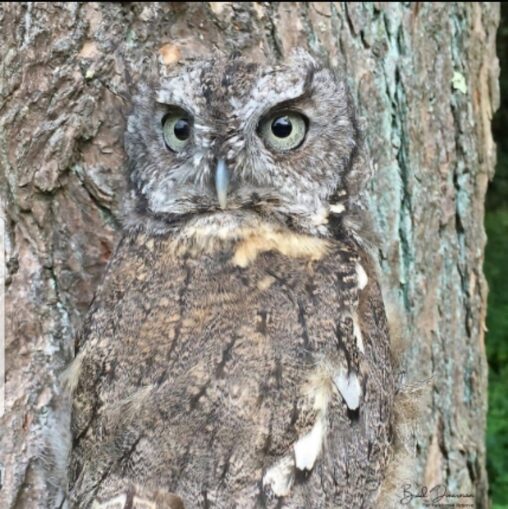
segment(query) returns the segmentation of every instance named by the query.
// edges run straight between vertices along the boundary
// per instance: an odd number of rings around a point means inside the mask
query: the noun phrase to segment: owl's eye
[[[288,112],[281,114],[277,114],[270,117],[262,122],[259,129],[259,134],[268,146],[273,149],[279,151],[286,151],[294,149],[301,145],[305,138],[308,121],[304,116],[296,112]]]
[[[190,140],[191,126],[189,119],[188,119],[183,111],[178,113],[171,113],[165,116],[162,121],[164,141],[169,149],[175,152],[179,152],[182,151]]]

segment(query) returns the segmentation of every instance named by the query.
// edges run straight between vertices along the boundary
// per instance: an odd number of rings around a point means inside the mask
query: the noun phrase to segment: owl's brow
[[[173,101],[169,102],[162,100],[161,100],[156,96],[154,100],[155,103],[162,106],[166,107],[170,109],[179,109],[187,112],[191,112],[188,105],[178,101]]]
[[[307,70],[302,88],[302,93],[294,97],[285,100],[272,106],[268,110],[269,112],[287,109],[305,100],[312,96],[313,92],[313,82],[315,73],[319,70],[316,66],[310,66]],[[272,71],[275,72],[282,72],[280,71]]]
[[[281,102],[276,103],[268,107],[266,111],[262,116],[276,112],[285,110],[292,109],[311,95],[312,91],[308,91],[304,90],[301,94],[292,98],[287,99]]]
[[[306,68],[306,72],[302,89],[302,93],[294,97],[289,98],[281,102],[267,106],[264,113],[261,116],[261,118],[271,113],[287,109],[293,108],[299,103],[312,96],[313,92],[313,82],[315,73],[321,69],[313,65]],[[168,102],[160,100],[159,99],[158,93],[155,98],[155,103],[168,108],[178,108],[193,115],[194,113],[188,106],[179,102]],[[285,71],[283,68],[264,71],[263,75],[275,75]],[[223,118],[220,116],[215,116],[215,121],[219,124],[229,125],[229,119]]]

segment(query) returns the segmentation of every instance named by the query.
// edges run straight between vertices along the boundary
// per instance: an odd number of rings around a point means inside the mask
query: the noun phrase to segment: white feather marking
[[[310,470],[312,469],[319,454],[320,454],[324,438],[324,420],[322,416],[319,416],[313,426],[310,432],[298,440],[294,445],[295,461],[296,467],[300,470]]]
[[[288,496],[294,481],[294,462],[292,457],[283,457],[280,461],[268,469],[263,478],[263,488],[269,487],[277,497],[281,497]]]
[[[354,314],[353,317],[353,333],[355,337],[357,344],[359,350],[363,353],[365,352],[362,332],[358,322],[358,318],[356,314]]]
[[[361,394],[361,386],[356,373],[352,372],[348,375],[343,370],[337,375],[335,376],[334,381],[335,385],[345,401],[349,409],[354,410],[359,407]]]
[[[344,205],[340,203],[336,204],[331,204],[329,208],[330,212],[336,214],[341,214],[345,209]]]
[[[328,223],[328,211],[323,207],[319,207],[316,211],[311,217],[311,223],[315,226],[323,225]]]
[[[356,270],[358,283],[358,287],[361,291],[362,290],[367,286],[368,282],[368,277],[364,269],[361,265],[357,263],[356,266]]]

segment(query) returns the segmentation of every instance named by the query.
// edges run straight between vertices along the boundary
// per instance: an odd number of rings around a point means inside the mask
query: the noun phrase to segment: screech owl
[[[387,323],[375,267],[358,227],[359,184],[364,170],[357,163],[359,136],[353,108],[345,83],[328,68],[301,51],[281,65],[259,65],[237,58],[190,61],[173,69],[154,83],[141,84],[128,120],[124,143],[129,160],[129,193],[126,200],[123,236],[114,252],[78,339],[77,356],[65,375],[73,397],[73,449],[70,467],[69,496],[71,507],[254,508],[372,508],[390,453],[394,390]]]

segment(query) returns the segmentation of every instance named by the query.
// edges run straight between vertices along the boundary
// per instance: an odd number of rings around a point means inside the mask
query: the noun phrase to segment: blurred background
[[[501,95],[501,106],[495,116],[493,124],[493,133],[497,144],[498,158],[495,176],[489,188],[486,201],[486,228],[488,239],[485,258],[485,271],[489,285],[487,328],[487,354],[490,367],[489,378],[489,403],[487,445],[487,463],[490,485],[490,493],[494,509],[508,509],[508,36],[508,4],[503,2],[501,6],[501,23],[499,29],[497,43],[501,69],[500,83]]]

